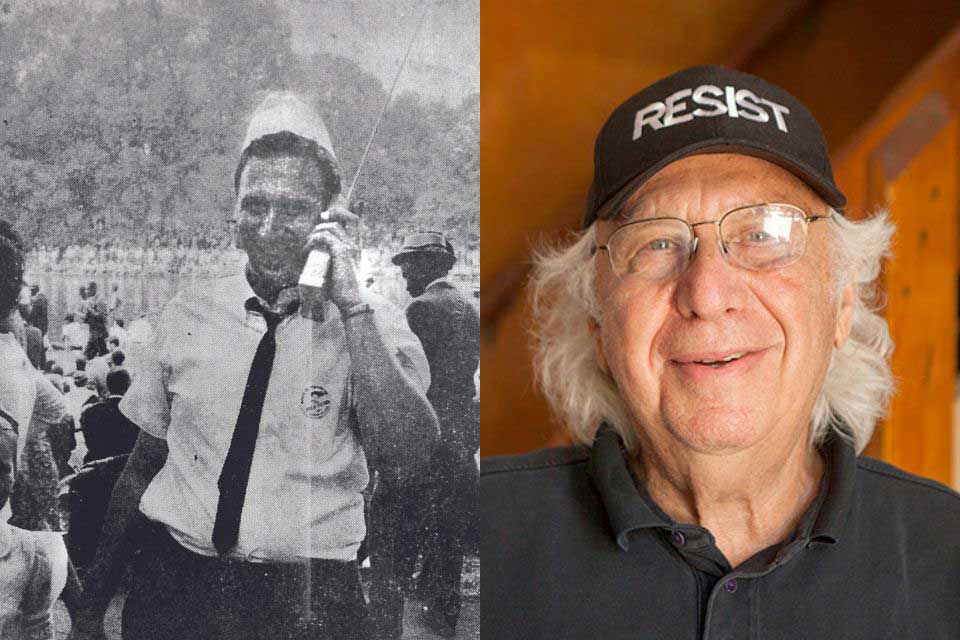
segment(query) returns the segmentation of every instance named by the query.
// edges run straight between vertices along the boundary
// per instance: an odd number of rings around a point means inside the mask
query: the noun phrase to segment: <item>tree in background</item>
[[[12,220],[29,243],[59,246],[80,242],[101,244],[115,238],[138,242],[179,233],[192,238],[200,228],[226,232],[232,201],[233,176],[238,148],[249,113],[266,90],[291,89],[311,96],[328,123],[347,188],[386,94],[381,82],[352,59],[320,53],[305,59],[293,51],[290,21],[282,5],[271,0],[118,0],[114,2],[40,2],[0,16],[0,217]],[[431,226],[453,233],[461,244],[475,246],[479,240],[479,95],[474,95],[454,108],[409,91],[395,98],[388,108],[353,199],[365,218],[365,243],[389,242],[411,226]]]

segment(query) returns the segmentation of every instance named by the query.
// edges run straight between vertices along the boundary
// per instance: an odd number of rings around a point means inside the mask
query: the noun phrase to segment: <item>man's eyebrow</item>
[[[244,195],[240,202],[242,206],[249,204],[258,204],[272,202],[284,205],[304,205],[308,206],[318,203],[320,198],[308,197],[310,196],[300,197],[292,197],[284,195],[271,195],[270,193],[262,191],[253,191]]]

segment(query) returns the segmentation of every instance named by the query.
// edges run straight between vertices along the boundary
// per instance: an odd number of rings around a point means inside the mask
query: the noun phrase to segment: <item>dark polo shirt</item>
[[[482,548],[484,579],[481,620],[484,639],[719,640],[770,639],[960,639],[960,495],[940,484],[911,475],[876,460],[856,457],[852,446],[834,437],[823,448],[827,469],[817,497],[792,536],[780,544],[764,550],[733,569],[706,528],[676,523],[657,507],[628,466],[619,437],[606,427],[599,432],[593,447],[551,449],[521,456],[483,459],[481,472]]]

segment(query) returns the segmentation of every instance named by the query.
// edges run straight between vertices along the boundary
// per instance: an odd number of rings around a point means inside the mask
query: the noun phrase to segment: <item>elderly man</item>
[[[534,279],[539,380],[580,445],[485,462],[481,473],[485,591],[481,610],[485,638],[658,638],[960,638],[960,498],[943,486],[860,456],[891,391],[888,328],[866,303],[893,228],[882,215],[856,224],[843,216],[844,196],[835,186],[821,130],[808,109],[784,91],[748,74],[707,66],[688,69],[645,88],[614,111],[600,133],[595,148],[595,173],[582,234],[575,243],[542,256]]]
[[[248,256],[246,271],[181,293],[166,306],[157,328],[152,350],[119,407],[142,431],[112,497],[92,579],[88,607],[75,626],[78,637],[102,637],[103,617],[115,586],[124,538],[139,511],[146,516],[148,530],[123,615],[123,638],[148,639],[369,638],[367,614],[355,556],[365,534],[363,489],[368,485],[368,460],[388,483],[401,483],[420,474],[439,429],[425,394],[430,376],[423,350],[395,307],[358,287],[356,251],[345,228],[357,218],[335,203],[340,191],[340,171],[322,120],[311,107],[292,94],[272,94],[262,102],[251,122],[235,176],[238,243]],[[323,251],[330,257],[326,288],[301,299],[297,281],[310,251]]]

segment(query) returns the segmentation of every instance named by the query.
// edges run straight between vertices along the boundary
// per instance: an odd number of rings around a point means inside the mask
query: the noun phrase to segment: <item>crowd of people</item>
[[[20,554],[12,559],[32,567],[22,587],[31,594],[31,608],[18,611],[0,610],[0,637],[52,637],[52,603],[59,595],[72,613],[80,603],[82,569],[93,554],[83,551],[95,548],[98,531],[90,531],[102,517],[117,474],[100,474],[97,487],[75,481],[94,472],[104,458],[128,456],[136,437],[135,425],[118,425],[114,407],[129,387],[131,378],[122,346],[127,337],[120,318],[110,324],[121,333],[107,331],[109,309],[92,282],[83,294],[83,308],[76,310],[85,329],[81,341],[74,322],[69,325],[70,344],[51,343],[75,356],[68,368],[47,357],[49,319],[46,295],[35,285],[24,292],[19,291],[23,276],[23,250],[18,236],[7,223],[0,221],[0,357],[3,361],[2,393],[0,397],[0,426],[12,432],[15,442],[0,465],[5,475],[0,496],[10,513],[0,522],[1,540],[16,539]],[[66,553],[62,532],[72,531]]]
[[[276,113],[251,125],[252,141],[240,161],[238,250],[227,246],[147,246],[158,253],[241,254],[222,278],[195,280],[168,303],[153,327],[142,315],[128,325],[118,285],[85,284],[53,336],[49,300],[38,285],[24,286],[25,262],[72,269],[137,268],[133,245],[88,246],[79,250],[39,248],[28,254],[12,226],[0,220],[0,425],[0,499],[12,512],[0,521],[0,543],[12,539],[20,551],[0,561],[30,567],[13,575],[0,565],[0,589],[30,595],[30,608],[7,610],[0,601],[0,637],[53,638],[51,606],[60,597],[70,612],[73,639],[103,639],[105,614],[125,572],[123,638],[277,638],[401,639],[412,598],[417,621],[439,637],[456,637],[463,591],[463,566],[479,545],[476,523],[479,434],[479,327],[475,283],[480,257],[475,249],[461,253],[438,231],[407,234],[400,245],[359,249],[347,232],[357,217],[346,209],[329,206],[338,186],[315,117],[294,96],[285,93],[266,100],[314,121],[311,137],[275,130]],[[308,211],[264,225],[252,196],[278,167],[291,173],[280,194],[267,198],[267,207],[285,206],[306,189],[319,189],[329,208],[319,226]],[[329,282],[314,293],[298,285],[304,252],[314,249],[330,256]],[[408,292],[405,315],[398,300],[378,293],[378,277],[390,271]],[[322,169],[318,176],[290,170],[291,161]]]
[[[246,260],[245,254],[234,246],[230,240],[221,240],[211,243],[144,243],[131,240],[111,242],[107,245],[89,244],[71,244],[55,247],[39,244],[27,251],[26,258],[29,272],[35,274],[41,273],[96,276],[102,274],[118,276],[138,275],[217,277],[236,273]],[[359,269],[365,280],[396,279],[389,258],[400,248],[399,244],[379,244],[362,248]],[[454,268],[451,276],[473,287],[477,286],[480,261],[479,249],[473,248],[463,252],[462,258]]]
[[[243,261],[243,254],[230,245],[229,240],[210,243],[178,243],[174,244],[136,241],[114,241],[105,245],[89,244],[73,244],[57,247],[39,245],[30,251],[28,258],[32,268],[45,272],[62,273],[161,274],[192,273],[215,276],[235,269],[237,263]]]

